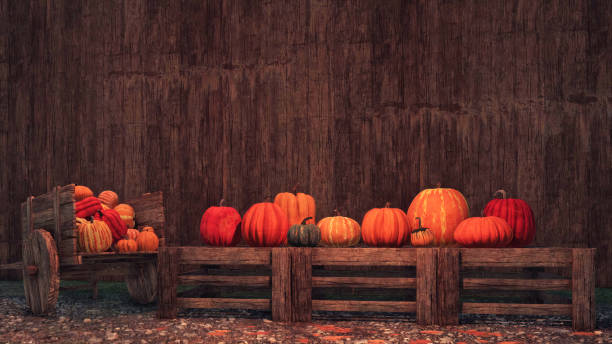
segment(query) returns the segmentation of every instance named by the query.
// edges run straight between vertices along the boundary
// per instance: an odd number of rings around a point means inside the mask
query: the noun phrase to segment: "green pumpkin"
[[[307,221],[313,217],[308,217],[303,220],[301,224],[292,225],[289,230],[287,236],[288,243],[293,246],[304,247],[315,247],[319,242],[321,237],[321,233],[319,228],[314,224],[306,224],[306,220]]]

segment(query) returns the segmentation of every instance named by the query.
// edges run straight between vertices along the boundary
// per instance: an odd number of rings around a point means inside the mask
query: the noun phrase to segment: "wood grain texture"
[[[488,248],[484,249],[480,248],[462,248],[461,251],[461,263],[462,267],[474,267],[478,266],[495,267],[568,267],[572,265],[572,250],[565,248],[504,248],[496,249]]]
[[[577,331],[592,330],[596,327],[595,288],[595,274],[594,263],[595,249],[573,249],[572,278],[572,328]]]
[[[386,288],[391,289],[414,288],[416,287],[416,279],[414,278],[375,277],[312,277],[312,287],[342,287],[365,288]]]
[[[291,322],[293,310],[292,295],[294,291],[292,288],[292,265],[291,248],[284,247],[280,248],[276,248],[272,250],[272,286],[271,305],[272,319],[276,321]]]
[[[317,201],[317,218],[329,216],[335,207],[360,222],[366,211],[387,201],[404,210],[418,191],[439,182],[462,191],[470,206],[470,215],[477,216],[496,190],[503,187],[512,196],[526,200],[535,211],[537,246],[596,247],[598,286],[612,286],[612,244],[609,232],[612,186],[612,94],[611,1],[578,0],[569,2],[503,1],[324,1],[276,0],[261,2],[225,0],[215,1],[122,0],[85,2],[65,0],[49,2],[0,0],[0,159],[3,163],[0,179],[0,242],[19,243],[19,203],[29,195],[42,194],[54,186],[76,182],[91,187],[96,193],[112,187],[123,200],[160,189],[166,196],[167,226],[178,230],[175,244],[188,245],[199,243],[197,227],[203,211],[225,197],[241,213],[267,195],[289,190],[298,181]],[[18,248],[8,261],[20,258]]]
[[[312,265],[341,266],[352,266],[357,265],[362,266],[366,265],[379,266],[410,266],[416,264],[416,249],[385,248],[312,248]]]
[[[178,277],[178,284],[203,284],[209,286],[223,286],[227,287],[232,286],[265,287],[271,287],[271,280],[270,276],[230,276],[208,275],[183,275]]]
[[[416,312],[417,307],[415,302],[407,301],[365,301],[343,300],[312,300],[312,307],[313,311],[339,311],[352,312],[350,311],[359,312],[393,312],[412,313]]]
[[[160,247],[157,257],[158,298],[158,303],[157,318],[176,318],[177,312],[177,290],[179,263],[178,254],[176,249],[164,247]]]
[[[549,290],[571,290],[572,281],[567,279],[526,279],[516,278],[512,279],[494,278],[463,278],[462,285],[464,289],[483,290],[538,290],[542,291]]]
[[[232,309],[266,310],[269,311],[271,308],[271,299],[245,299],[223,298],[177,298],[177,305],[181,308],[209,308]]]
[[[572,311],[572,304],[524,304],[502,303],[474,303],[464,302],[462,305],[462,313],[471,314],[508,314],[539,315],[571,315]]]
[[[417,323],[420,325],[435,325],[437,322],[437,308],[438,302],[437,286],[438,250],[434,248],[416,248],[417,255],[416,288],[416,305]]]
[[[312,314],[312,248],[303,247],[290,248],[291,252],[291,300],[292,308],[291,321],[296,322],[310,322]]]

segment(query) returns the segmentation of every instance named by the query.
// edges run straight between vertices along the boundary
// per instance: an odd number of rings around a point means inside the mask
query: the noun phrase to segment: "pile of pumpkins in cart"
[[[125,253],[142,251],[147,252],[156,251],[159,245],[159,239],[151,226],[144,226],[141,231],[135,228],[135,211],[131,205],[124,203],[119,203],[119,197],[115,192],[108,190],[102,191],[96,198],[90,188],[77,184],[74,195],[75,203],[76,227],[78,247],[80,252],[97,253],[113,250],[121,253]]]
[[[212,246],[235,246],[242,238],[251,246],[262,246],[273,247],[288,243],[293,246],[313,247],[319,245],[330,247],[349,247],[357,245],[361,240],[370,247],[401,247],[409,243],[416,247],[439,246],[484,247],[525,247],[533,241],[535,234],[535,224],[532,210],[524,200],[506,198],[506,192],[500,189],[494,196],[500,194],[502,198],[495,198],[488,203],[482,213],[482,217],[468,217],[469,209],[465,197],[455,189],[438,187],[423,190],[413,199],[407,211],[391,207],[388,202],[384,208],[373,208],[366,213],[361,224],[336,212],[335,216],[324,218],[315,223],[315,199],[308,194],[283,192],[276,195],[273,202],[256,203],[248,209],[242,218],[235,208],[220,205],[208,208],[203,214],[200,225],[200,237],[205,244]]]

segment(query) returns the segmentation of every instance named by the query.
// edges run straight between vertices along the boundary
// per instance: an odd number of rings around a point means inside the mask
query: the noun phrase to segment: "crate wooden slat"
[[[316,276],[311,278],[313,287],[343,287],[366,288],[392,288],[396,289],[407,288],[416,288],[416,278],[405,278],[383,277],[320,277]]]
[[[196,264],[219,265],[271,265],[271,248],[240,248],[232,247],[228,248],[218,247],[177,247],[178,257],[182,264]]]
[[[178,284],[202,284],[214,286],[236,286],[259,287],[271,287],[271,280],[270,276],[231,276],[209,275],[183,275],[178,277]]]
[[[595,249],[572,249],[573,260],[572,269],[572,324],[574,330],[586,330],[595,328],[596,324],[595,303],[595,267],[594,263]]]
[[[497,249],[491,248],[470,248],[468,249],[461,249],[461,263],[462,267],[473,267],[477,266],[496,267],[570,267],[572,263],[572,253],[571,249],[565,248],[501,248]]]
[[[344,311],[367,312],[391,312],[412,313],[416,312],[416,302],[410,301],[366,301],[344,300],[312,300],[312,311]]]
[[[519,315],[572,315],[572,304],[526,304],[504,303],[478,303],[464,302],[462,306],[462,313],[471,314],[496,314]]]
[[[532,290],[536,291],[557,290],[571,290],[571,280],[567,279],[517,279],[487,278],[463,278],[463,288],[467,290],[479,290],[483,289],[496,290]]]
[[[411,266],[416,265],[416,249],[388,248],[312,248],[312,265],[316,265],[359,266]]]
[[[226,298],[177,298],[177,305],[181,308],[203,308],[208,309],[212,308],[227,309],[241,309],[260,310],[269,311],[271,308],[271,304],[270,299],[248,299]]]

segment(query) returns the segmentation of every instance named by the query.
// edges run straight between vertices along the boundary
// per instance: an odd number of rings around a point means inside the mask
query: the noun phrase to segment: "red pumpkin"
[[[401,209],[395,208],[390,208],[390,203],[387,202],[384,208],[376,208],[369,210],[365,215],[361,227],[361,233],[364,243],[370,246],[381,247],[402,247],[409,237],[410,233],[410,226],[405,214]]]
[[[264,246],[269,247],[278,246],[286,241],[289,228],[289,222],[287,217],[283,210],[276,204],[269,202],[263,202],[255,204],[249,208],[243,217],[241,235],[250,246]]]
[[[536,231],[535,223],[532,209],[529,206],[524,200],[518,199],[506,198],[506,192],[503,190],[498,190],[494,195],[501,194],[502,198],[490,200],[483,210],[483,216],[496,216],[505,220],[513,230],[513,240],[509,246],[512,247],[523,247],[529,245],[534,239]]]
[[[222,206],[224,200],[222,199],[218,206],[208,208],[204,213],[201,219],[200,228],[200,236],[203,243],[212,246],[220,246],[224,247],[229,246],[234,246],[241,240],[240,231],[237,226],[241,223],[241,218],[238,212],[234,208]]]
[[[92,196],[84,198],[80,201],[74,203],[75,213],[76,217],[85,218],[92,216],[102,209],[101,202],[98,198]]]
[[[127,232],[127,228],[126,224],[122,221],[121,216],[115,210],[111,209],[104,210],[98,211],[95,216],[95,220],[101,220],[105,222],[111,230],[113,238],[113,243],[117,242],[126,236]]]
[[[454,231],[454,240],[461,245],[465,247],[485,247],[489,248],[500,247],[505,247],[512,241],[513,235],[512,229],[504,219],[493,216],[487,217],[475,217],[469,218],[461,222]]]

